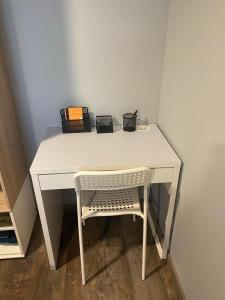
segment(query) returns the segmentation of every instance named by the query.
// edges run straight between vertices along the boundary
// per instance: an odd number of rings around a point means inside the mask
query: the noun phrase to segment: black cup
[[[136,130],[136,116],[137,118],[136,114],[132,113],[127,113],[123,115],[123,130],[126,131],[131,132]]]

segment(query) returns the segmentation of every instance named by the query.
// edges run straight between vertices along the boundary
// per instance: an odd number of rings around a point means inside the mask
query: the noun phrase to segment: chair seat
[[[82,219],[86,219],[91,217],[102,216],[110,216],[126,214],[135,214],[143,217],[143,212],[142,214],[140,203],[139,196],[137,188],[128,188],[130,189],[114,190],[110,190],[84,191],[81,192],[82,206]]]

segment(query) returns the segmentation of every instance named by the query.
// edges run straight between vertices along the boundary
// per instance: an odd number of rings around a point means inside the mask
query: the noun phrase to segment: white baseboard
[[[186,297],[182,286],[178,275],[176,270],[172,259],[170,255],[171,254],[168,254],[167,259],[170,265],[173,272],[178,286],[182,296],[183,300],[184,300],[188,299]]]

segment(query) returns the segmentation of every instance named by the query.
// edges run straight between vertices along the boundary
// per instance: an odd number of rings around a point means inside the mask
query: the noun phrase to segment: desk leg
[[[172,223],[173,219],[174,208],[175,204],[176,196],[178,182],[180,170],[180,167],[175,167],[174,169],[172,183],[171,182],[170,193],[170,197],[168,211],[166,221],[165,232],[164,239],[162,247],[162,252],[161,259],[166,259],[168,250],[170,244],[171,228]]]
[[[49,261],[51,271],[52,270],[56,270],[60,239],[63,216],[63,209],[62,200],[60,196],[62,191],[41,191],[39,181],[38,175],[32,175],[32,179],[35,195],[42,227],[45,243]]]

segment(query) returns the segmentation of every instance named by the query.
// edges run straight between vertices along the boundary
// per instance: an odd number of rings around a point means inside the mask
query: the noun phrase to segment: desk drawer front
[[[60,173],[62,174],[43,175],[39,175],[39,181],[41,189],[42,190],[46,190],[63,189],[67,189],[74,188],[74,183],[73,179],[74,173]]]
[[[157,169],[152,169],[153,174],[152,175],[152,183],[163,183],[172,182],[173,172],[174,169],[172,168],[155,168]]]
[[[60,173],[62,174],[43,175],[39,175],[39,179],[41,190],[45,190],[64,189],[69,189],[74,188],[74,184],[73,177],[74,173]],[[152,169],[152,183],[155,183],[172,182],[173,168],[155,168],[157,169]]]

